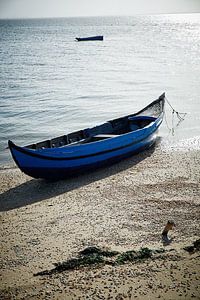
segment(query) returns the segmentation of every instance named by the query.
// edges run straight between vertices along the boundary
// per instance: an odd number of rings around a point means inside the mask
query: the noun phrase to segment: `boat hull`
[[[103,36],[95,36],[91,37],[79,38],[76,38],[77,41],[103,41]]]
[[[150,147],[155,143],[158,131],[163,119],[164,100],[160,98],[136,114],[109,121],[98,126],[84,130],[78,133],[81,138],[84,135],[86,143],[67,143],[63,146],[57,147],[41,147],[41,145],[46,145],[46,142],[41,144],[33,145],[22,147],[16,145],[11,141],[8,142],[9,147],[14,160],[20,169],[26,174],[35,178],[43,178],[52,180],[66,178],[112,164],[142,151]],[[156,112],[157,116],[146,115],[147,111],[150,114],[151,109],[156,105],[160,107],[159,112]],[[123,123],[123,130],[129,123],[129,130],[124,133],[121,133],[122,127],[120,127]],[[141,128],[136,129],[135,126],[143,124]],[[90,139],[90,142],[87,141],[88,134]],[[58,139],[63,141],[63,137]],[[98,139],[103,137],[103,141]]]
[[[104,167],[115,163],[120,161],[133,155],[141,152],[151,147],[156,141],[157,135],[157,131],[151,134],[146,138],[133,144],[118,150],[114,150],[110,152],[105,154],[101,154],[85,159],[83,157],[82,161],[70,160],[70,165],[68,160],[57,160],[38,158],[33,158],[27,154],[22,152],[14,146],[11,151],[16,163],[23,172],[28,175],[35,178],[43,178],[53,180],[57,179],[68,178],[72,176],[82,174],[95,169]]]

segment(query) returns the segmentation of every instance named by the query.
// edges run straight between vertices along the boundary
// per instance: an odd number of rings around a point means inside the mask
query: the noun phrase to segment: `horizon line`
[[[57,19],[76,18],[91,18],[114,17],[132,17],[140,15],[150,16],[159,15],[176,15],[195,14],[200,14],[200,12],[196,12],[196,11],[194,12],[162,12],[156,13],[158,12],[152,13],[136,13],[133,15],[126,14],[116,15],[90,15],[64,16],[54,16],[28,17],[10,17],[4,18],[6,17],[0,17],[0,20],[23,20],[46,19]]]

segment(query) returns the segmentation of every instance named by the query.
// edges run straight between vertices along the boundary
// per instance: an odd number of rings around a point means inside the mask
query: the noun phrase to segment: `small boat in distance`
[[[19,168],[28,175],[35,178],[56,179],[66,178],[75,175],[86,172],[93,169],[114,163],[146,149],[150,147],[155,143],[158,129],[162,122],[164,113],[165,94],[163,93],[160,97],[138,112],[132,114],[108,121],[94,127],[81,130],[51,139],[28,145],[24,147],[15,145],[12,141],[8,141],[8,145],[10,149],[13,158]]]
[[[76,40],[79,41],[97,41],[95,40],[103,41],[103,36],[94,36],[90,37],[86,37],[80,38],[76,37]]]

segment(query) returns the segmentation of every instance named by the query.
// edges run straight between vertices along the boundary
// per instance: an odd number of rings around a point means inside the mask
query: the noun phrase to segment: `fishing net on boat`
[[[175,132],[175,129],[185,120],[185,116],[188,114],[184,112],[179,112],[175,110],[167,98],[165,98],[166,102],[169,106],[171,110],[172,113],[171,118],[171,126],[168,122],[166,115],[166,112],[165,115],[165,120],[167,127],[169,131],[170,134],[171,132],[173,136]]]

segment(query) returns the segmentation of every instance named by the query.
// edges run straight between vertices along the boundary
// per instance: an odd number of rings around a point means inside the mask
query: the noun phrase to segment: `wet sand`
[[[5,168],[0,171],[0,184],[1,250],[0,299],[158,299],[200,299],[200,251],[190,254],[182,249],[199,238],[200,210],[200,150],[176,151],[169,149],[157,147],[108,168],[84,176],[56,182],[48,182],[33,179],[23,174],[16,168]],[[33,274],[53,267],[53,263],[61,262],[76,256],[79,251],[90,245],[95,245],[101,247],[107,247],[112,250],[124,251],[146,247],[153,249],[163,248],[168,251],[155,257],[142,261],[113,266],[103,265],[81,268],[77,270],[67,271],[49,276],[33,276]],[[168,219],[173,220],[177,226],[169,233],[169,237],[173,239],[169,245],[163,245],[161,238],[161,233]]]

